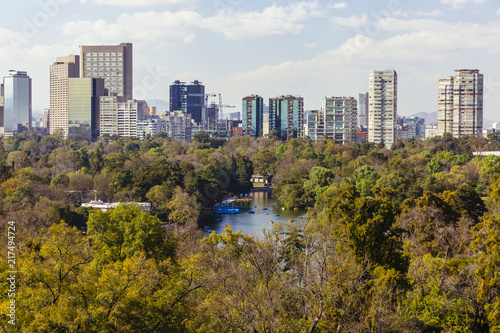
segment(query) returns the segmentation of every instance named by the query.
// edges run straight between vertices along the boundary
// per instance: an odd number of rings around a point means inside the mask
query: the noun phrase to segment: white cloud
[[[354,96],[368,87],[368,71],[374,68],[395,68],[400,76],[401,94],[400,105],[401,113],[407,115],[423,110],[430,112],[435,110],[436,102],[433,96],[436,92],[438,78],[453,74],[453,67],[463,65],[481,69],[482,63],[478,63],[478,55],[500,55],[500,22],[483,24],[461,23],[454,24],[428,20],[413,20],[403,21],[393,19],[386,32],[392,32],[389,38],[385,32],[380,40],[361,34],[349,39],[339,47],[308,60],[296,61],[287,61],[271,66],[263,66],[254,70],[234,74],[225,79],[225,86],[234,87],[232,93],[242,96],[251,92],[265,91],[268,95],[289,93],[294,94],[303,94],[302,90],[305,85],[309,88],[305,105],[306,109],[318,108],[324,95],[341,95]],[[394,32],[392,24],[403,30]],[[244,87],[238,86],[238,82],[245,82]],[[409,26],[408,30],[404,29],[404,22]],[[418,90],[419,94],[409,93]],[[338,77],[343,80],[331,80]]]
[[[184,7],[190,7],[196,4],[197,0],[93,0],[94,3],[101,5],[109,5],[122,6],[133,7],[133,6],[137,7],[141,7],[157,5],[181,5]],[[81,3],[86,3],[88,0],[80,0]]]
[[[496,16],[500,16],[500,8],[498,8],[496,12]]]
[[[195,11],[161,12],[151,11],[120,15],[115,22],[108,22],[102,19],[95,21],[84,20],[68,22],[61,29],[63,36],[71,37],[78,42],[87,44],[96,43],[111,43],[117,40],[135,42],[139,41],[146,42],[152,41],[165,45],[192,43],[200,29],[206,29],[222,33],[229,39],[241,39],[270,36],[276,36],[292,34],[298,34],[304,27],[303,22],[309,18],[322,16],[317,0],[311,2],[300,2],[283,7],[274,5],[266,8],[261,12],[254,12],[238,13],[231,11],[222,11],[215,16],[205,18]],[[101,1],[116,1],[114,0],[97,0]]]
[[[422,11],[418,11],[417,10],[416,15],[421,16],[428,16],[433,17],[442,16],[443,14],[443,12],[439,10],[436,9],[436,10],[428,12]]]
[[[62,29],[62,35],[74,37],[76,40],[86,44],[122,41],[140,41],[147,42],[154,41],[165,44],[184,44],[191,43],[195,37],[195,32],[202,18],[198,13],[191,11],[181,11],[174,13],[166,11],[162,13],[152,11],[148,12],[140,12],[133,14],[124,14],[120,15],[115,23],[109,23],[103,20],[91,21],[81,21],[69,22],[64,25]]]
[[[360,28],[364,26],[368,23],[368,15],[364,14],[360,16],[356,15],[348,17],[336,17],[332,18],[332,22],[337,26],[353,28]]]
[[[311,49],[316,47],[317,45],[316,43],[312,42],[310,43],[304,43],[303,46],[305,48],[309,48]]]
[[[424,19],[405,20],[392,18],[386,18],[377,22],[376,24],[379,30],[390,31],[407,31],[436,30],[444,30],[449,28],[453,26],[452,24],[438,20]]]
[[[468,3],[481,4],[485,2],[485,0],[441,0],[441,3],[446,4],[450,4],[454,9],[458,9],[463,7]]]
[[[336,3],[330,4],[330,7],[334,9],[346,9],[348,7],[347,3],[343,2],[339,3]]]
[[[222,33],[229,39],[242,39],[271,36],[298,34],[305,26],[301,23],[309,18],[322,16],[319,6],[317,1],[296,3],[285,7],[274,5],[266,8],[261,12],[255,12],[237,13],[233,11],[221,11],[217,16],[204,19],[202,23],[202,27]]]

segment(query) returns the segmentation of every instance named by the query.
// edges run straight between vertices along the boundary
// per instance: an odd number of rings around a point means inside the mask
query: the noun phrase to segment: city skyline
[[[33,81],[33,112],[40,113],[49,106],[49,67],[57,57],[73,54],[78,55],[80,45],[115,45],[127,42],[134,44],[134,99],[156,99],[169,100],[169,85],[176,80],[190,82],[197,79],[204,83],[207,92],[223,93],[224,103],[237,106],[235,111],[240,111],[242,97],[257,93],[265,99],[285,94],[304,96],[304,110],[319,109],[325,96],[358,96],[359,92],[369,91],[365,73],[378,68],[394,68],[399,74],[398,114],[405,117],[418,112],[438,112],[437,94],[438,80],[459,68],[478,68],[484,75],[484,117],[495,121],[500,102],[500,69],[495,65],[500,49],[500,4],[490,0],[393,1],[375,4],[366,0],[355,3],[319,1],[276,2],[229,0],[208,2],[163,0],[136,1],[94,0],[81,1],[59,0],[43,0],[30,7],[15,3],[0,14],[0,71],[3,75],[12,69],[28,72]]]

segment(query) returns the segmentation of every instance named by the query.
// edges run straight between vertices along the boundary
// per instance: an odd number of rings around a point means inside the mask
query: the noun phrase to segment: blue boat
[[[215,213],[218,214],[238,214],[240,213],[240,209],[239,207],[229,206],[219,206],[216,211]]]
[[[255,214],[255,212],[253,211],[249,211],[248,214]]]

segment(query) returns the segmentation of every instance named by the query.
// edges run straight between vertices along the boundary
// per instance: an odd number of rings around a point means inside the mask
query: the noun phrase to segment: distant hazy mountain
[[[43,112],[32,112],[32,118],[42,118],[43,116]]]
[[[424,118],[426,124],[437,124],[437,112],[432,112],[428,113],[424,112],[421,112],[410,115],[409,117],[415,117]]]
[[[152,99],[147,101],[149,107],[153,107],[152,106],[156,107],[157,114],[169,110],[169,102],[166,101],[161,99]]]

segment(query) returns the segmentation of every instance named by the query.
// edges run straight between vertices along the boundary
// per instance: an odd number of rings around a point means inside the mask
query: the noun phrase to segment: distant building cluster
[[[169,87],[169,111],[158,112],[155,107],[149,107],[146,101],[134,99],[133,90],[133,47],[130,42],[118,45],[80,46],[80,54],[60,57],[50,66],[50,107],[44,111],[43,118],[35,120],[35,130],[41,134],[60,132],[67,139],[93,141],[104,135],[114,135],[144,139],[161,133],[168,138],[187,141],[198,131],[206,131],[212,136],[227,138],[248,135],[252,137],[274,136],[287,140],[294,138],[308,138],[315,141],[330,137],[340,143],[363,142],[382,143],[389,147],[399,138],[429,137],[450,133],[455,137],[474,134],[482,135],[500,129],[483,130],[483,75],[476,69],[458,69],[455,74],[438,81],[437,125],[425,124],[425,119],[416,117],[407,118],[398,116],[397,105],[398,78],[395,69],[370,71],[368,77],[368,91],[360,93],[357,98],[350,96],[333,96],[323,98],[321,110],[305,110],[303,96],[281,95],[269,98],[266,107],[263,97],[255,94],[243,97],[241,113],[234,112],[224,119],[223,108],[235,107],[223,104],[221,94],[206,93],[204,85],[198,80],[188,83],[176,79]],[[21,132],[32,129],[31,79],[26,72],[11,69],[0,84],[0,136],[13,136]]]
[[[242,134],[256,137],[265,135],[273,131],[283,139],[302,137],[317,141],[323,138],[331,138],[341,143],[366,141],[376,143],[382,143],[389,147],[399,138],[412,138],[416,137],[427,138],[443,134],[447,132],[456,137],[475,134],[483,135],[483,77],[477,69],[469,70],[457,70],[455,75],[439,81],[438,121],[437,125],[425,124],[425,119],[417,117],[399,117],[397,111],[397,72],[393,69],[387,70],[373,70],[369,72],[369,92],[359,93],[358,100],[351,96],[335,97],[324,97],[320,110],[304,111],[302,98],[288,95],[269,99],[269,112],[264,114],[263,98],[255,94],[243,98],[242,113]]]

